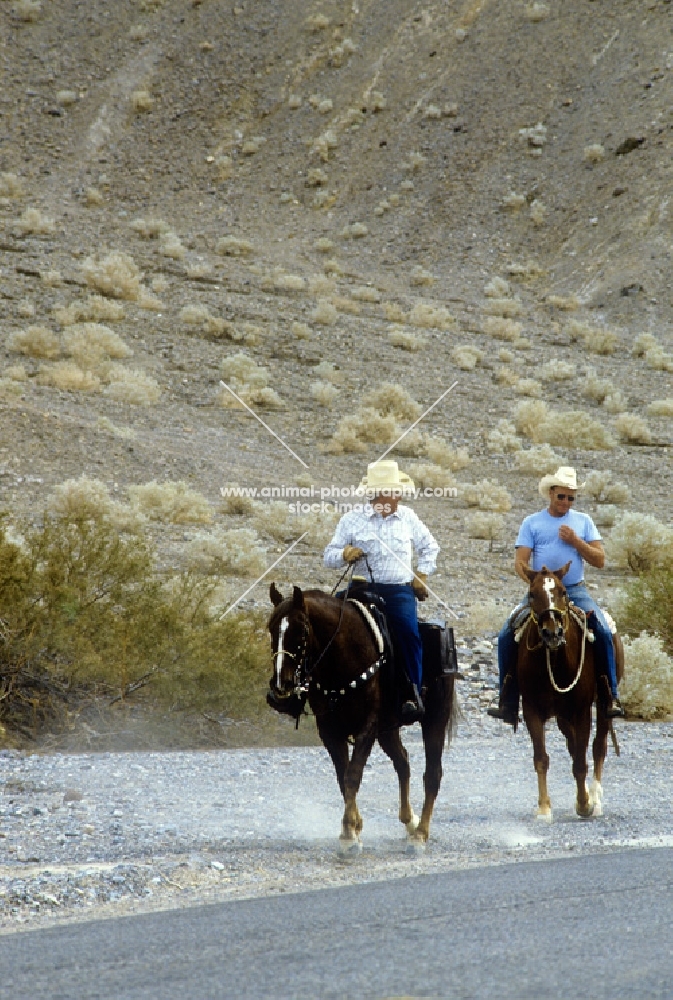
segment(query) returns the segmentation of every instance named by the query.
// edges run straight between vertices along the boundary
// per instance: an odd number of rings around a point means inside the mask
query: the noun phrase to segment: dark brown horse
[[[357,606],[315,589],[304,591],[295,586],[291,597],[284,599],[273,583],[269,592],[275,608],[269,621],[274,663],[268,699],[273,706],[282,710],[283,701],[293,700],[301,706],[306,698],[315,716],[318,732],[333,762],[345,806],[340,837],[342,848],[359,850],[363,823],[356,800],[366,763],[376,739],[393,764],[399,780],[400,797],[399,818],[413,842],[423,844],[427,841],[432,814],[442,778],[442,752],[448,736],[449,742],[457,713],[453,676],[430,677],[424,697],[426,711],[421,725],[427,762],[424,777],[425,797],[420,822],[414,813],[409,799],[410,771],[408,756],[400,737],[400,723],[384,688],[383,656],[374,631]],[[349,756],[349,740],[354,742]]]
[[[602,773],[607,750],[608,733],[612,735],[615,751],[619,752],[611,720],[606,717],[596,692],[597,683],[593,645],[589,625],[584,613],[570,605],[562,579],[570,567],[569,563],[554,572],[544,567],[539,571],[529,570],[531,615],[522,632],[519,643],[517,669],[524,719],[533,743],[534,764],[538,779],[538,818],[551,821],[551,805],[547,788],[548,755],[545,746],[545,722],[555,716],[573,761],[573,775],[577,784],[576,812],[582,817],[602,814]],[[593,745],[594,774],[591,792],[587,786],[587,753],[591,730],[592,705],[596,699],[596,729]],[[616,633],[613,637],[619,679],[623,673],[623,646]]]

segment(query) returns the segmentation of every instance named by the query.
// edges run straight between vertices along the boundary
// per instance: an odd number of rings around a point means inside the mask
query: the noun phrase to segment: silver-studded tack
[[[319,690],[321,689],[321,686],[319,682],[316,682],[316,689]]]
[[[357,684],[357,682],[358,681],[354,680],[350,683],[350,687],[352,688],[356,688]]]
[[[367,672],[365,671],[360,675],[362,680],[366,680],[367,676]]]

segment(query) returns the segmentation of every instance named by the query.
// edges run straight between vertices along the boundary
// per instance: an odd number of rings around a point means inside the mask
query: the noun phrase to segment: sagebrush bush
[[[504,419],[500,419],[495,427],[485,432],[485,438],[487,449],[491,452],[499,454],[504,453],[515,453],[521,450],[523,446],[516,433],[516,428],[513,423]]]
[[[485,355],[484,351],[472,345],[466,344],[457,345],[452,349],[451,358],[455,365],[463,370],[472,370],[483,361]]]
[[[15,173],[4,171],[0,171],[0,198],[14,199],[18,199],[22,197],[24,192],[23,184],[21,180]]]
[[[536,443],[545,443],[562,447],[607,450],[615,447],[615,442],[605,427],[585,411],[579,410],[558,411],[550,409],[543,400],[518,403],[514,416],[517,430]]]
[[[584,322],[573,320],[568,325],[567,331],[572,341],[582,341],[586,349],[594,353],[602,355],[608,355],[613,353],[617,345],[617,337],[615,333],[604,328],[592,326]]]
[[[673,655],[673,566],[664,563],[640,573],[636,579],[629,582],[620,595],[616,613],[619,619],[621,630],[632,635],[646,630],[657,635],[662,641],[669,655]]]
[[[422,409],[416,400],[399,384],[383,382],[377,389],[370,392],[363,397],[365,405],[372,407],[384,416],[392,415],[397,419],[402,421],[411,422],[421,415]]]
[[[144,239],[158,239],[163,235],[171,231],[168,223],[161,219],[150,217],[148,218],[137,218],[130,223],[130,227],[140,236]]]
[[[587,475],[584,486],[584,490],[598,504],[623,504],[629,500],[629,489],[625,484],[613,482],[611,470],[594,470]]]
[[[39,384],[53,387],[65,391],[98,392],[101,388],[101,378],[89,370],[84,370],[73,362],[63,361],[49,366],[43,366],[39,372],[37,380]]]
[[[134,509],[112,498],[107,485],[100,480],[83,475],[76,479],[69,479],[60,484],[56,485],[47,499],[46,512],[68,523],[76,523],[84,521],[110,525],[120,531],[136,533],[143,527],[144,519]]]
[[[667,718],[673,715],[673,659],[667,654],[662,645],[662,639],[643,630],[637,638],[624,637],[625,673],[620,688],[621,699],[628,716],[649,720]]]
[[[8,337],[6,345],[9,350],[31,357],[45,359],[54,359],[60,355],[60,345],[58,336],[46,327],[40,326],[32,326],[22,331],[16,331]]]
[[[155,379],[142,370],[127,369],[120,365],[114,364],[109,367],[107,374],[108,383],[104,391],[105,395],[116,401],[133,405],[139,405],[148,406],[157,403],[161,395],[160,387]]]
[[[647,412],[654,417],[673,417],[673,397],[669,397],[664,399],[652,401],[647,408]]]
[[[254,245],[248,240],[231,235],[227,235],[219,239],[216,248],[216,252],[221,255],[239,257],[244,257],[252,255],[255,251]]]
[[[484,510],[503,512],[509,511],[512,506],[512,500],[507,488],[492,480],[485,479],[473,484],[462,483],[458,494],[468,506],[478,507]]]
[[[482,306],[482,310],[486,315],[494,317],[500,317],[508,319],[512,319],[520,315],[522,311],[522,303],[517,299],[506,297],[490,297]]]
[[[259,365],[244,351],[228,356],[221,361],[220,368],[224,380],[244,402],[251,406],[254,405],[273,408],[280,408],[285,404],[275,391],[268,385],[270,374],[268,369]],[[219,404],[230,409],[242,406],[227,388],[223,387],[219,397]]]
[[[53,219],[43,215],[39,209],[27,207],[15,224],[16,230],[23,235],[52,235],[55,231],[55,223]]]
[[[212,521],[212,511],[207,499],[201,493],[191,488],[185,481],[162,482],[153,481],[145,484],[129,486],[128,491],[132,506],[150,519],[177,524],[200,523],[207,524]]]
[[[505,528],[505,521],[501,514],[482,511],[479,511],[467,516],[464,521],[467,535],[469,538],[490,540],[491,543],[498,538],[503,536]]]
[[[326,447],[326,451],[336,454],[351,453],[364,453],[367,449],[367,444],[391,444],[402,434],[402,429],[393,414],[383,415],[372,406],[362,406],[354,413],[344,416],[340,421],[330,441]]]
[[[427,303],[417,303],[413,308],[409,314],[408,321],[411,325],[426,328],[434,328],[444,330],[448,329],[455,323],[455,319],[446,307]]]
[[[435,488],[458,487],[457,481],[450,470],[437,464],[420,462],[411,464],[407,470],[414,483],[416,488]]]
[[[339,393],[338,387],[328,382],[318,381],[310,383],[310,392],[312,397],[320,405],[327,407],[331,407]]]
[[[644,419],[638,415],[633,413],[621,413],[619,417],[615,420],[614,426],[619,436],[620,440],[631,443],[642,444],[650,444],[652,441],[652,435],[651,430]]]
[[[495,276],[488,282],[484,288],[485,295],[490,298],[501,299],[511,296],[511,288],[509,282],[500,277]]]
[[[523,327],[522,324],[511,319],[498,316],[488,316],[483,320],[482,327],[483,332],[496,338],[511,342],[515,342],[520,338]]]
[[[344,379],[344,374],[341,370],[337,368],[335,364],[324,359],[316,365],[312,370],[314,374],[325,380],[335,385],[339,385],[343,383]]]
[[[250,528],[226,529],[218,527],[209,532],[197,532],[186,547],[185,556],[188,567],[193,570],[210,575],[232,575],[246,577],[256,577],[266,569],[266,551],[254,530]]]
[[[104,295],[112,298],[136,301],[141,298],[141,291],[142,273],[131,256],[120,252],[112,252],[100,260],[94,257],[87,258],[81,266],[86,281],[89,286]]]
[[[536,379],[530,378],[520,378],[515,385],[515,390],[517,394],[535,398],[539,398],[542,394],[543,387],[541,382]]]
[[[91,294],[85,300],[76,300],[67,307],[57,306],[51,311],[54,318],[61,326],[65,327],[80,323],[92,322],[103,323],[120,321],[125,318],[124,307],[118,302],[110,300],[100,295]]]
[[[104,325],[95,323],[72,324],[63,334],[63,351],[69,356],[81,367],[93,370],[104,359],[122,359],[130,356],[134,353],[121,337]]]
[[[463,447],[455,448],[444,439],[426,436],[424,440],[424,447],[425,453],[432,463],[439,465],[452,471],[456,471],[469,465],[471,460],[469,454],[468,449]]]
[[[606,543],[606,554],[613,565],[620,568],[627,568],[636,573],[647,572],[655,567],[670,566],[673,562],[673,529],[650,515],[626,511],[615,525]]]
[[[527,474],[542,476],[556,471],[562,463],[560,456],[555,453],[549,444],[542,444],[523,450],[517,450],[514,456],[514,465],[517,471]]]
[[[536,368],[536,373],[538,377],[544,381],[565,381],[574,379],[576,375],[576,366],[569,362],[554,358],[546,362],[542,365]]]
[[[416,352],[422,349],[426,344],[425,338],[410,331],[400,330],[391,330],[388,335],[389,342],[394,346],[410,352]]]
[[[338,313],[337,309],[331,301],[323,298],[318,300],[317,304],[310,317],[313,322],[318,324],[331,326],[338,320]]]

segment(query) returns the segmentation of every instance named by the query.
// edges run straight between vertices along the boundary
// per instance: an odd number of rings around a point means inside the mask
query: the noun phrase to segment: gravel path
[[[338,885],[565,854],[607,851],[621,847],[673,845],[669,783],[673,772],[673,723],[618,723],[621,757],[609,754],[604,778],[605,816],[582,822],[573,814],[574,786],[564,742],[554,727],[549,726],[550,787],[555,819],[550,826],[535,821],[536,785],[530,741],[524,729],[517,734],[483,715],[478,696],[469,699],[453,745],[445,754],[445,776],[427,850],[410,853],[397,818],[397,784],[391,764],[377,749],[366,770],[359,802],[365,822],[362,855],[344,860],[336,852],[342,805],[330,761],[322,747],[167,753],[117,753],[39,756],[0,752],[0,929],[4,932],[54,922]],[[412,801],[418,811],[421,800],[423,757],[419,726],[404,736],[412,761]]]

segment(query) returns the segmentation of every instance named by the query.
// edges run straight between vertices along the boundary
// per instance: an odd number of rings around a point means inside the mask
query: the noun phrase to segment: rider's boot
[[[512,725],[516,729],[519,718],[519,697],[512,674],[508,673],[505,675],[499,698],[493,701],[487,710],[487,714],[491,717],[502,720],[507,724]]]
[[[425,710],[419,689],[416,684],[412,684],[413,697],[408,698],[403,704],[401,709],[401,713],[403,721],[417,721],[424,715]]]
[[[608,676],[604,673],[599,676],[597,687],[598,697],[602,710],[607,718],[623,717],[625,713],[618,696],[613,696]]]

